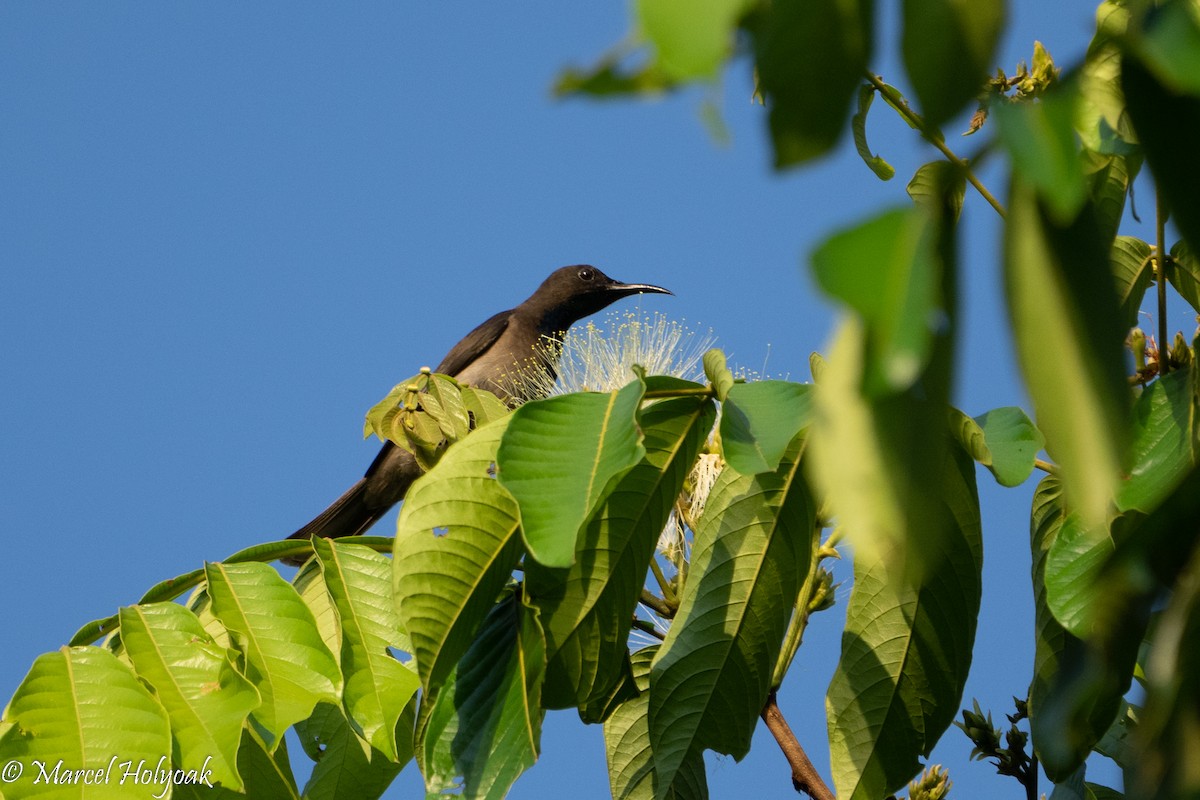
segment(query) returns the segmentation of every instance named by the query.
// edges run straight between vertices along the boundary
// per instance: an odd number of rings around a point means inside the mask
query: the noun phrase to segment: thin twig
[[[657,563],[656,558],[652,557],[650,561],[650,568],[663,594],[663,599],[666,605],[673,608],[678,608],[678,600],[671,586],[670,582],[665,576],[661,568]]]
[[[776,692],[772,690],[762,711],[761,716],[783,752],[792,770],[792,785],[798,793],[804,793],[815,800],[836,800],[835,796],[825,783],[798,741],[782,714],[776,702]]]
[[[1156,186],[1156,211],[1157,273],[1156,277],[1158,314],[1158,370],[1160,376],[1169,374],[1170,368],[1167,316],[1167,264],[1168,256],[1165,246],[1165,228],[1167,213],[1166,203],[1161,186]]]
[[[656,628],[651,622],[634,617],[632,621],[632,626],[647,634],[655,637],[661,641],[665,640],[665,635]]]
[[[920,132],[923,138],[934,146],[954,165],[963,172],[967,180],[976,190],[994,209],[1003,219],[1007,215],[1004,208],[972,171],[968,162],[957,155],[946,145],[944,139],[935,133],[919,115],[915,113],[901,96],[902,102],[893,107],[901,114],[909,125]],[[887,95],[888,87],[880,78],[868,71],[866,75],[868,81],[882,94]]]
[[[1059,472],[1058,465],[1036,458],[1034,460],[1034,466],[1039,469],[1051,475],[1057,475]]]
[[[675,611],[671,608],[661,599],[648,590],[643,589],[640,596],[640,602],[648,607],[663,617],[669,619],[674,617]]]

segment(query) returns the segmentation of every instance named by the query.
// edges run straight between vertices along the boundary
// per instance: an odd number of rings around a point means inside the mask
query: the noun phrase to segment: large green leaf
[[[247,727],[242,730],[241,742],[237,754],[237,767],[244,784],[239,792],[218,784],[209,787],[203,781],[176,784],[171,794],[172,800],[243,800],[247,798],[278,800],[300,800],[300,792],[296,786],[285,740],[281,740],[272,752],[251,728]],[[316,796],[308,795],[309,800],[322,800]]]
[[[1186,241],[1180,240],[1169,250],[1172,261],[1172,267],[1167,273],[1171,284],[1196,312],[1200,314],[1200,261]]]
[[[1005,21],[1005,0],[905,0],[902,45],[905,65],[923,112],[931,125],[940,125],[981,94],[993,65],[993,55]]]
[[[1034,750],[1052,781],[1063,782],[1079,768],[1109,726],[1120,702],[1120,695],[1112,692],[1100,692],[1094,695],[1078,713],[1066,715],[1062,704],[1055,704],[1055,694],[1061,688],[1064,675],[1086,658],[1086,643],[1064,629],[1055,617],[1048,604],[1045,576],[1048,553],[1062,530],[1067,517],[1063,502],[1061,481],[1051,474],[1040,482],[1033,498],[1030,525],[1035,618],[1034,674],[1030,685],[1028,705]]]
[[[403,628],[410,636],[422,683],[427,692],[442,683],[469,645],[476,631],[509,579],[521,553],[517,502],[494,477],[496,453],[511,416],[489,423],[449,449],[435,468],[412,485],[400,514],[393,558],[393,587]]]
[[[545,566],[567,568],[573,561],[578,530],[605,495],[611,481],[637,463],[646,454],[635,419],[645,386],[640,377],[619,390],[607,393],[575,393],[527,403],[514,412],[496,455],[496,471],[500,482],[519,504],[523,537],[530,555]]]
[[[720,429],[722,448],[727,464],[742,474],[775,471],[787,448],[798,432],[808,424],[811,406],[810,385],[776,380],[766,380],[735,384],[730,389],[722,406]]]
[[[604,723],[604,733],[611,794],[615,800],[652,800],[656,797],[657,777],[654,767],[654,756],[650,741],[648,715],[650,698],[649,681],[651,664],[659,646],[650,646],[633,653],[631,658],[632,672],[639,694],[621,704]],[[665,796],[669,800],[706,800],[708,795],[704,761],[701,751],[692,751],[686,756]]]
[[[1011,487],[1019,485],[1027,479],[1033,470],[1037,454],[1044,444],[1044,438],[1021,408],[1005,407],[991,410],[972,419],[956,409],[951,412],[952,432],[974,460],[987,467],[1001,485]]]
[[[641,29],[656,50],[658,64],[664,73],[674,79],[715,78],[732,49],[737,19],[749,4],[748,0],[637,0],[635,7]]]
[[[1104,566],[1115,550],[1115,543],[1110,525],[1087,526],[1076,511],[1066,517],[1060,530],[1050,546],[1046,558],[1044,578],[1047,591],[1047,603],[1054,616],[1066,630],[1081,638],[1086,638],[1089,634],[1097,600],[1106,589],[1097,581]]]
[[[911,555],[924,559],[927,568],[917,573],[898,574],[890,560],[872,551],[856,551],[854,583],[848,606],[840,660],[828,691],[826,702],[834,780],[838,796],[847,800],[874,800],[898,789],[919,770],[918,757],[929,753],[956,714],[969,669],[981,594],[982,547],[980,514],[972,461],[959,447],[951,447],[941,475],[929,477],[943,486],[937,513],[950,532],[936,539],[937,545]]]
[[[11,726],[0,737],[0,763],[6,765],[4,791],[10,798],[67,797],[87,798],[144,798],[170,788],[161,784],[149,785],[120,781],[126,769],[170,769],[172,745],[166,712],[125,663],[106,650],[96,647],[67,647],[38,657],[2,715]],[[102,770],[108,777],[86,787],[77,783],[65,787],[41,778],[36,762],[41,762],[50,775],[60,763],[59,771]],[[10,765],[15,762],[23,768],[14,781]],[[187,764],[187,768],[201,769],[202,764]]]
[[[415,672],[402,665],[387,649],[392,646],[402,646],[401,623],[391,595],[392,565],[386,556],[359,545],[316,538],[313,543],[329,593],[337,610],[341,632],[341,666],[344,679],[343,702],[349,718],[366,741],[390,760],[397,761],[400,757],[395,732],[397,724],[421,684]]]
[[[316,764],[305,787],[304,796],[309,800],[369,800],[380,797],[412,757],[415,702],[409,704],[394,733],[399,753],[398,761],[391,761],[357,734],[341,707],[327,703],[319,704],[309,719],[297,724],[296,730],[302,745]]]
[[[1038,427],[1046,437],[1048,452],[1060,463],[1070,504],[1087,526],[1104,526],[1125,450],[1128,389],[1124,374],[1122,343],[1124,338],[1111,271],[1096,267],[1107,263],[1109,255],[1087,204],[1077,218],[1065,226],[1055,223],[1029,184],[1014,176],[1006,226],[1005,275],[1010,322],[1015,335],[1020,364],[1035,407]]]
[[[259,691],[263,702],[253,712],[253,718],[261,727],[268,745],[273,748],[287,728],[310,715],[316,703],[325,700],[336,702],[340,699],[341,675],[337,662],[318,631],[314,616],[293,587],[268,565],[259,563],[229,564],[216,562],[205,564],[208,592],[213,612],[225,627],[245,660],[245,673]]]
[[[939,323],[939,309],[943,304],[936,218],[920,206],[893,210],[827,239],[811,256],[815,277],[823,290],[853,308],[865,320],[868,339],[863,387],[867,395],[875,396],[908,388],[917,379],[927,362]]]
[[[536,611],[524,605],[514,592],[497,604],[484,622],[479,634],[445,683],[434,695],[423,698],[418,723],[419,746],[417,755],[429,794],[461,787],[464,798],[503,798],[519,775],[535,763],[539,752],[542,716],[540,693],[545,667],[545,642]]]
[[[1187,241],[1195,248],[1200,248],[1200,204],[1195,201],[1195,187],[1200,184],[1200,151],[1195,146],[1194,132],[1200,129],[1200,96],[1178,93],[1161,83],[1136,57],[1126,57],[1122,63],[1122,84],[1129,113],[1143,148],[1157,187],[1165,198],[1174,222]]]
[[[776,169],[793,166],[829,152],[842,136],[853,95],[868,65],[871,53],[874,4],[871,0],[811,0],[804,2],[760,4],[743,23],[753,38],[759,90],[769,109],[769,125],[774,147]]]
[[[1016,171],[1024,183],[1035,188],[1046,209],[1057,223],[1065,225],[1077,216],[1087,196],[1075,127],[1078,93],[1073,86],[1059,88],[1035,102],[994,104],[992,114],[1003,143]],[[1017,202],[1026,203],[1025,199],[1018,200],[1015,191],[1008,207],[1013,210]],[[1013,216],[1007,224],[1010,230],[1016,226],[1018,220]]]
[[[550,570],[533,562],[526,564],[526,589],[528,601],[539,609],[547,641],[547,678],[542,702],[548,709],[578,705],[587,720],[598,716],[589,709],[607,697],[628,672],[627,641],[632,619],[656,544],[690,469],[714,424],[715,410],[711,399],[685,396],[652,403],[642,411],[639,422],[645,436],[646,457],[623,477],[588,521],[580,538],[575,563],[567,570]]]
[[[727,469],[717,478],[701,518],[679,611],[654,661],[650,682],[649,733],[654,756],[658,798],[663,798],[691,753],[711,748],[740,760],[749,749],[750,739],[770,688],[772,672],[802,579],[809,564],[815,508],[800,466],[805,439],[797,436],[775,472],[746,476]]]
[[[1153,282],[1154,270],[1150,259],[1151,249],[1147,243],[1135,237],[1119,236],[1114,240],[1110,256],[1110,262],[1120,307],[1120,316],[1122,327],[1131,328],[1137,325],[1138,315],[1145,292]]]
[[[1145,387],[1134,404],[1132,421],[1131,468],[1123,480],[1116,495],[1116,507],[1122,511],[1134,509],[1149,513],[1153,511],[1176,486],[1192,466],[1191,449],[1193,369],[1194,364],[1164,376]]]
[[[204,764],[212,771],[212,781],[236,789],[243,786],[237,769],[237,755],[242,736],[242,728],[250,712],[260,704],[259,694],[254,687],[233,665],[230,653],[207,634],[194,614],[176,603],[156,603],[125,607],[120,610],[121,641],[137,675],[146,682],[168,714],[175,747],[175,763],[185,769]]]

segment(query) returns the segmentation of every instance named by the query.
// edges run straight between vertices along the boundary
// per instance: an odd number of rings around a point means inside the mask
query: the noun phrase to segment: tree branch
[[[1158,346],[1158,372],[1160,376],[1168,374],[1170,370],[1170,344],[1168,340],[1167,309],[1167,291],[1166,293],[1168,256],[1165,246],[1165,228],[1167,209],[1162,189],[1156,185],[1156,263],[1157,269],[1156,273],[1159,341]]]
[[[776,692],[772,690],[762,711],[761,716],[782,750],[792,769],[792,778],[793,786],[798,793],[804,793],[814,800],[836,800],[835,796],[823,780],[799,743],[783,716],[776,702]]]

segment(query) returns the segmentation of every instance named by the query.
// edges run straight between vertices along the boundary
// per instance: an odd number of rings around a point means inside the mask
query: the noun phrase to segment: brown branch
[[[799,793],[804,793],[814,800],[836,800],[835,796],[823,780],[801,746],[782,714],[777,704],[775,691],[771,691],[761,714],[763,719],[782,750],[792,769],[792,780],[795,790]]]

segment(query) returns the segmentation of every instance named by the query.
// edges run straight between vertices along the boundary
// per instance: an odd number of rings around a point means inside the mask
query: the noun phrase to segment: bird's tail
[[[340,497],[311,521],[290,535],[287,539],[305,539],[317,536],[328,538],[339,538],[363,534],[390,509],[386,504],[382,507],[368,504],[366,493],[367,479],[363,477]],[[293,557],[282,559],[286,564],[301,564],[304,558]]]

